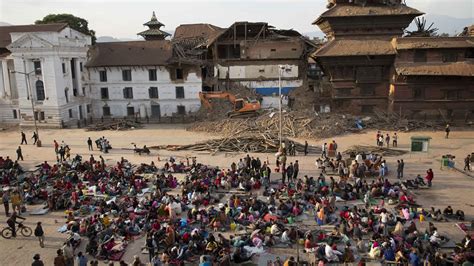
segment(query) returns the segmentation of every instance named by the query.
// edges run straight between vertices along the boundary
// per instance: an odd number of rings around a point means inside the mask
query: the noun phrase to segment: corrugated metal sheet
[[[412,75],[427,76],[463,76],[474,77],[474,64],[467,62],[458,62],[456,63],[451,63],[429,64],[419,64],[421,63],[413,64],[396,64],[395,68],[398,75],[404,75],[408,76]]]

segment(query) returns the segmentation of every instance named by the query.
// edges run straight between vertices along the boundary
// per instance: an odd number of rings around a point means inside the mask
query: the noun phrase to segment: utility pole
[[[39,117],[35,117],[34,99],[33,98],[32,90],[30,86],[30,77],[29,79],[30,74],[34,73],[37,70],[34,70],[30,72],[29,73],[17,71],[11,71],[11,73],[16,73],[24,75],[26,77],[26,81],[27,95],[29,96],[32,108],[32,115],[34,123],[35,128],[35,132],[38,138],[37,142],[36,143],[37,147],[41,147],[42,146],[41,141],[39,137],[39,133],[37,123],[37,118]]]

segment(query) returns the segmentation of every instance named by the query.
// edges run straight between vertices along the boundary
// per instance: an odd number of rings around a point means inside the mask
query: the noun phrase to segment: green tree
[[[71,28],[80,32],[88,35],[91,36],[92,42],[94,44],[96,40],[95,34],[94,30],[89,29],[88,25],[88,21],[82,18],[74,16],[75,15],[69,14],[50,14],[46,16],[43,19],[35,21],[35,24],[39,24],[62,23],[67,23]]]

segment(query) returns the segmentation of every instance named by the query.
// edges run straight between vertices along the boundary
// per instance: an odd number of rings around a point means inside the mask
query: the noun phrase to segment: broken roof
[[[353,56],[376,55],[395,55],[395,50],[390,41],[386,39],[362,38],[354,38],[350,39],[335,39],[329,42],[324,45],[313,54],[314,57],[346,56]]]
[[[452,48],[474,48],[474,37],[406,37],[404,38],[398,38],[394,39],[392,43],[394,47],[398,50],[415,49],[429,49]]]
[[[396,64],[395,68],[398,75],[413,76],[413,75],[418,76],[461,76],[474,77],[474,63],[463,61],[465,62],[445,63],[422,63],[400,64]]]
[[[399,15],[399,16],[406,15],[412,15],[417,16],[425,14],[415,9],[402,4],[398,5],[374,5],[364,6],[353,4],[340,4],[338,3],[328,10],[322,14],[321,14],[319,18],[314,21],[313,24],[318,24],[318,21],[324,18],[340,17],[367,16],[376,16]]]
[[[87,67],[97,67],[120,66],[150,66],[167,65],[169,60],[172,56],[172,46],[170,41],[166,40],[157,40],[153,41],[139,41],[119,42],[97,43],[91,47],[88,57]]]
[[[209,39],[220,33],[224,31],[225,30],[221,28],[211,24],[200,23],[198,24],[183,24],[177,27],[174,34],[173,39],[174,40],[186,39],[191,38],[201,37],[205,39]]]
[[[0,26],[0,48],[6,48],[11,42],[11,38],[10,33],[14,33],[16,32],[20,33],[25,32],[58,32],[62,30],[69,25],[66,23],[58,23],[54,24],[49,24],[27,25],[5,26]]]

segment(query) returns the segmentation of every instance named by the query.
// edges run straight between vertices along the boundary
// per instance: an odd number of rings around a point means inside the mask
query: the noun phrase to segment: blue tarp
[[[267,96],[278,95],[279,93],[279,88],[277,87],[265,87],[261,88],[255,88],[256,93],[261,95],[263,96]],[[288,95],[291,90],[295,89],[295,87],[282,87],[282,94],[284,95]]]

